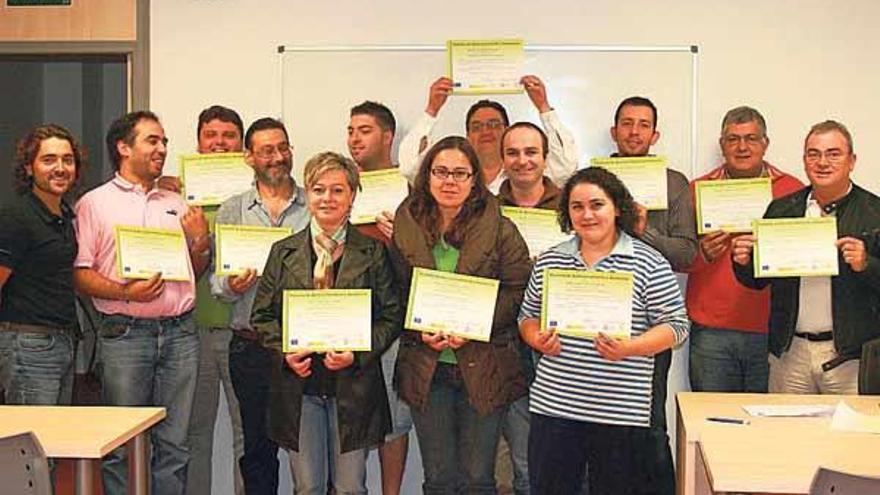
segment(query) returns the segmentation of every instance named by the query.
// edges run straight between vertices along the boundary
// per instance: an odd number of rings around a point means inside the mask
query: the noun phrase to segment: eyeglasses
[[[472,172],[462,169],[455,169],[451,171],[444,167],[439,167],[435,168],[432,168],[430,172],[435,177],[441,180],[446,180],[450,175],[455,182],[462,182],[466,181],[473,176]]]
[[[804,156],[806,161],[809,163],[815,163],[820,162],[823,157],[827,160],[827,162],[835,164],[841,162],[848,154],[840,149],[834,148],[835,149],[830,149],[823,152],[818,150],[812,149],[807,151]]]
[[[729,134],[722,137],[723,145],[730,147],[737,146],[744,141],[749,146],[756,146],[763,143],[764,137],[756,134],[748,134],[743,136],[734,134]]]
[[[485,129],[492,130],[496,130],[504,127],[504,122],[500,120],[496,119],[492,119],[484,122],[478,121],[471,123],[469,127],[470,132],[480,132]]]
[[[258,157],[262,159],[270,159],[274,157],[276,153],[280,153],[282,157],[287,157],[291,156],[292,151],[290,145],[285,143],[283,143],[276,146],[265,146],[255,151],[254,154]]]

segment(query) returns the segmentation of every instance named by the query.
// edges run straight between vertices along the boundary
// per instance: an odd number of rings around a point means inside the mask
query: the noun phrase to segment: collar
[[[75,218],[73,211],[63,198],[61,202],[60,206],[61,210],[61,215],[59,216],[53,213],[48,207],[32,190],[27,190],[24,195],[26,199],[30,202],[38,217],[46,224],[54,224],[59,222],[59,220],[70,220]]]
[[[254,181],[251,188],[246,192],[243,198],[246,205],[250,208],[256,205],[262,205],[263,201],[259,192],[256,181]],[[303,191],[291,177],[293,186],[292,195],[288,202],[287,206],[288,208],[293,204],[305,207],[306,203],[305,195]]]
[[[634,255],[633,241],[632,237],[622,230],[618,228],[618,238],[609,254],[606,257],[615,255],[630,256]],[[573,234],[571,238],[551,248],[549,250],[559,253],[574,257],[580,261],[586,266],[586,264],[582,258],[579,248],[580,244],[580,238]]]
[[[545,208],[548,204],[558,200],[558,198],[561,194],[560,188],[553,183],[547,176],[542,176],[542,183],[544,187],[544,191],[542,196],[534,206],[537,208]],[[508,178],[501,184],[497,195],[503,206],[518,206],[512,194],[512,187]]]
[[[121,176],[119,172],[116,172],[114,178],[112,179],[112,183],[122,190],[127,191],[132,191],[139,192],[144,194],[148,194],[155,191],[156,192],[162,191],[162,189],[158,188],[157,182],[154,182],[153,188],[149,190],[145,190],[138,184],[133,183],[128,181]]]
[[[812,186],[809,186],[809,191],[806,199],[807,209],[809,210],[811,204],[815,204],[817,208],[821,208],[823,215],[830,215],[835,214],[835,212],[847,203],[851,193],[853,190],[853,182],[850,181],[849,186],[845,194],[838,200],[824,206],[820,206],[818,202],[813,195],[814,190]]]

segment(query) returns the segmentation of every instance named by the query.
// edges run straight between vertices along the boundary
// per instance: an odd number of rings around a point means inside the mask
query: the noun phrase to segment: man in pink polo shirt
[[[147,110],[126,114],[112,123],[106,137],[109,155],[117,172],[114,178],[83,196],[76,208],[78,253],[75,263],[74,281],[78,291],[92,297],[96,309],[101,313],[99,357],[102,368],[103,400],[111,406],[161,406],[166,408],[167,418],[152,429],[152,494],[183,494],[189,457],[186,439],[197,373],[199,342],[192,315],[195,297],[195,278],[210,262],[210,246],[207,223],[200,209],[189,209],[179,194],[156,187],[156,179],[161,176],[166,156],[167,139],[157,116]],[[159,273],[147,280],[124,280],[117,271],[115,226],[147,227],[182,231],[186,237],[191,263],[188,281],[164,281]],[[126,493],[126,462],[124,449],[116,449],[103,464],[104,494]]]

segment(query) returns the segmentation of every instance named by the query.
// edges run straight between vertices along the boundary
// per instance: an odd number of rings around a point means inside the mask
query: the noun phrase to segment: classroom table
[[[740,493],[807,494],[813,477],[820,466],[855,474],[880,476],[880,435],[834,431],[830,429],[831,417],[751,417],[742,409],[742,405],[762,405],[789,404],[793,405],[834,404],[842,400],[858,411],[873,414],[880,414],[880,396],[795,395],[791,394],[742,394],[681,392],[677,396],[677,494],[687,495],[735,492]],[[748,420],[748,424],[731,424],[706,421],[707,417],[739,418]]]
[[[34,431],[48,458],[71,458],[75,461],[76,494],[95,494],[94,479],[100,467],[100,459],[123,444],[127,446],[129,460],[128,465],[129,493],[144,495],[148,494],[149,467],[147,452],[148,429],[165,418],[165,409],[160,407],[91,407],[69,406],[0,406],[0,436],[6,436],[28,431]]]

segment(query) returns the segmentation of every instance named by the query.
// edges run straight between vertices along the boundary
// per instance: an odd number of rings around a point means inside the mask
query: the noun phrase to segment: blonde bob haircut
[[[338,170],[344,172],[347,182],[354,193],[360,189],[359,170],[354,161],[338,153],[328,151],[319,153],[309,159],[304,168],[304,179],[306,190],[310,189],[325,173]]]

